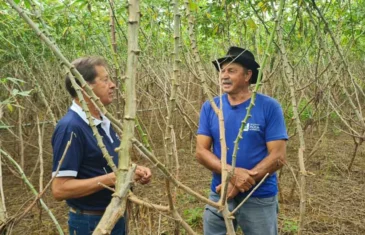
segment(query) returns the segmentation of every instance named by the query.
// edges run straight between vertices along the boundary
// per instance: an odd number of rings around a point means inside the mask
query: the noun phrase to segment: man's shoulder
[[[265,94],[259,93],[257,93],[256,97],[256,101],[264,105],[272,105],[276,106],[279,105],[280,107],[280,104],[276,99]]]
[[[202,109],[212,109],[211,101],[209,100],[205,100],[205,101],[202,105]],[[217,105],[218,105],[219,99],[219,97],[213,97],[213,102]]]
[[[227,93],[222,94],[221,96],[217,96],[213,97],[213,101],[218,107],[222,98],[223,103],[222,101],[223,105],[226,101],[227,103],[228,98],[227,97]],[[209,103],[210,106],[210,101],[208,100],[204,103]]]
[[[67,113],[61,118],[57,124],[55,131],[55,132],[64,131],[68,129],[78,130],[82,126],[84,125],[83,121],[79,116],[77,113],[70,109],[69,109]]]

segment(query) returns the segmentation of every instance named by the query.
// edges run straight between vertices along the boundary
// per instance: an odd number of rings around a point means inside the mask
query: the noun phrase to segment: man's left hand
[[[148,167],[140,166],[138,165],[135,171],[134,181],[141,183],[139,184],[146,184],[150,182],[152,175],[151,171]]]

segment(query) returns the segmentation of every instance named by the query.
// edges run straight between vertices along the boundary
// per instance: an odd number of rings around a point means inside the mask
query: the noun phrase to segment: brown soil
[[[347,171],[347,166],[350,161],[354,145],[351,138],[343,134],[328,133],[321,146],[320,150],[306,162],[306,167],[310,174],[306,177],[307,183],[307,202],[304,234],[308,235],[315,234],[365,234],[365,147],[361,146],[351,172]],[[296,234],[299,215],[299,199],[298,188],[294,183],[295,190],[291,197],[295,174],[298,170],[297,163],[297,140],[291,139],[288,145],[288,166],[284,167],[280,175],[280,207],[279,220],[280,234]],[[15,217],[27,207],[35,197],[23,182],[13,166],[7,161],[3,161],[3,184],[7,213],[10,218]],[[169,215],[135,205],[129,209],[131,234],[173,234],[173,221]],[[179,179],[186,185],[207,196],[210,182],[210,172],[198,164],[194,157],[193,148],[187,143],[188,148],[179,148]],[[47,213],[37,204],[20,223],[8,228],[14,234],[58,234]],[[202,222],[201,218],[204,204],[180,189],[176,189],[177,193],[175,200],[182,216],[201,234],[202,228]],[[147,161],[142,159],[138,161],[152,168],[154,175],[153,182],[146,186],[135,185],[134,191],[137,196],[148,201],[159,204],[167,205],[164,180],[160,172]],[[39,165],[37,164],[38,150],[33,146],[25,143],[25,155],[26,159],[25,172],[30,181],[38,188],[39,174]],[[55,201],[48,190],[42,198],[49,207],[67,234],[67,207],[64,202]],[[44,158],[45,162],[44,169],[45,173],[44,184],[51,178],[51,157],[50,138],[53,129],[49,127],[44,140],[45,149]],[[0,133],[3,149],[5,149],[19,162],[16,139],[3,129]],[[307,137],[307,154],[309,153],[317,138],[316,134]],[[37,146],[37,141],[31,137],[36,135],[29,129],[25,141]],[[155,153],[163,159],[162,151],[155,150]],[[138,220],[138,227],[134,222]],[[186,233],[181,228],[182,234]]]

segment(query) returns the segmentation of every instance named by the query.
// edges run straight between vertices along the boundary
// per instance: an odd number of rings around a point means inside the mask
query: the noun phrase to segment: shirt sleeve
[[[285,122],[285,121],[282,109],[280,105],[277,101],[275,101],[269,106],[268,111],[266,117],[266,121],[267,125],[265,131],[265,138],[266,142],[268,142],[276,140],[287,140],[288,138]]]
[[[81,137],[76,129],[70,128],[65,128],[65,130],[60,130],[57,127],[52,139],[53,153],[53,160],[52,177],[56,174],[57,169],[64,154],[68,142],[71,141],[71,142],[64,157],[58,173],[56,177],[76,177],[82,160],[83,152]]]
[[[211,137],[211,131],[209,125],[209,114],[212,109],[210,104],[207,100],[203,105],[200,114],[198,131],[197,132],[198,135],[203,135]]]

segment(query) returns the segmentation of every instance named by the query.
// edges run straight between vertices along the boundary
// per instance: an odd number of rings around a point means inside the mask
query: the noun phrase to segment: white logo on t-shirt
[[[252,123],[247,123],[244,128],[244,131],[260,131],[260,124]]]

